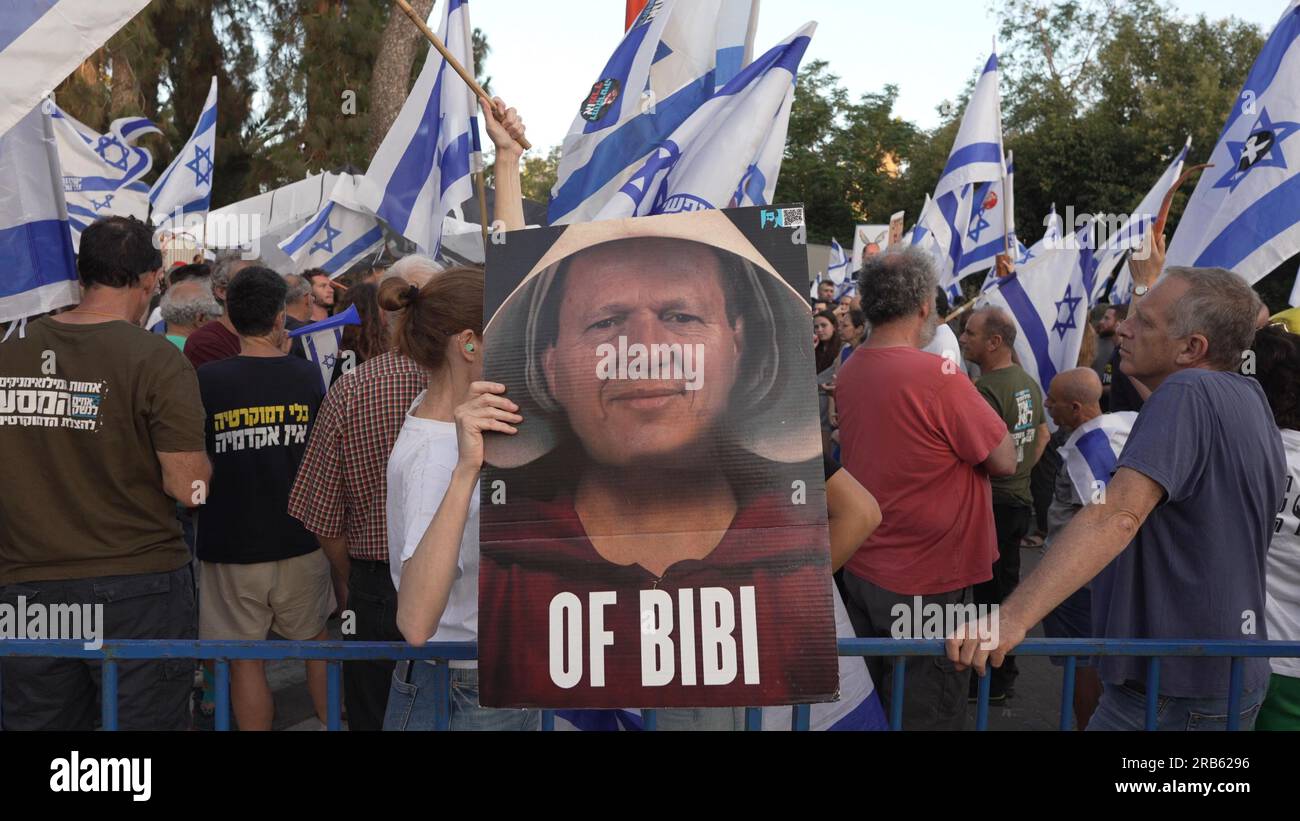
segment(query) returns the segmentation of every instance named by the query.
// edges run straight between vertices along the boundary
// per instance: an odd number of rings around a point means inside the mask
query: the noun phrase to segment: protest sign
[[[825,499],[809,310],[801,296],[808,274],[801,208],[758,207],[607,221],[516,232],[488,250],[484,378],[504,384],[524,419],[515,435],[489,434],[482,484],[480,591],[480,699],[483,706],[581,708],[760,706],[833,700],[838,681]]]

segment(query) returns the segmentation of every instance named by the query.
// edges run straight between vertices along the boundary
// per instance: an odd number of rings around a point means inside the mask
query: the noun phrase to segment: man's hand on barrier
[[[973,667],[980,676],[986,673],[986,662],[991,662],[993,667],[1001,667],[1005,659],[1026,637],[1027,629],[1011,611],[1004,607],[996,607],[989,613],[982,616],[975,622],[959,625],[946,643],[947,656],[955,665],[959,671]]]

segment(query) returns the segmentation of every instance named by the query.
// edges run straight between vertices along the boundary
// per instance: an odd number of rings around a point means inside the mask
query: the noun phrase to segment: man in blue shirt
[[[1103,502],[1080,510],[1036,569],[992,618],[996,648],[959,636],[947,643],[950,659],[983,672],[986,659],[998,666],[1035,623],[1093,577],[1094,630],[1099,637],[1171,639],[1267,639],[1263,624],[1265,559],[1285,474],[1284,451],[1264,395],[1255,382],[1237,372],[1253,337],[1261,301],[1241,277],[1222,269],[1169,268],[1144,298],[1136,299],[1118,333],[1123,373],[1152,391],[1128,439]],[[1166,658],[1159,664],[1157,729],[1201,730],[1226,728],[1230,662],[1226,659]],[[1105,691],[1088,730],[1144,728],[1147,684],[1145,659],[1110,655],[1100,662]],[[1267,659],[1246,659],[1239,713],[1241,729],[1252,728],[1269,674]],[[1163,268],[1163,242],[1158,237],[1150,259],[1133,265],[1136,298]]]

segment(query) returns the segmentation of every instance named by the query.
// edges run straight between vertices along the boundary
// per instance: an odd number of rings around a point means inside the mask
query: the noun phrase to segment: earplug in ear
[[[467,352],[473,353],[475,351],[475,347],[473,343],[467,343],[465,347]]]

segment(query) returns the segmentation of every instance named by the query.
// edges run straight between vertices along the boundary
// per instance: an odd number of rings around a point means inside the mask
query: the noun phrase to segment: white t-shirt
[[[1281,432],[1288,465],[1288,477],[1285,482],[1285,497],[1276,521],[1281,525],[1275,531],[1267,554],[1266,571],[1266,621],[1269,640],[1300,641],[1300,432],[1283,428]],[[1271,662],[1273,672],[1280,675],[1300,678],[1300,658],[1274,658]]]
[[[956,365],[959,370],[965,367],[959,343],[955,334],[947,324],[940,323],[937,328],[935,337],[930,344],[921,349],[925,352],[951,359]]]
[[[403,563],[412,557],[443,499],[458,461],[456,424],[416,417],[412,414],[425,397],[426,391],[418,394],[408,412],[387,464],[387,533],[391,573],[395,587],[399,589]],[[451,588],[448,601],[433,637],[435,641],[477,641],[480,507],[479,487],[476,483],[461,544],[456,577]],[[451,662],[452,667],[477,667],[475,662]]]

